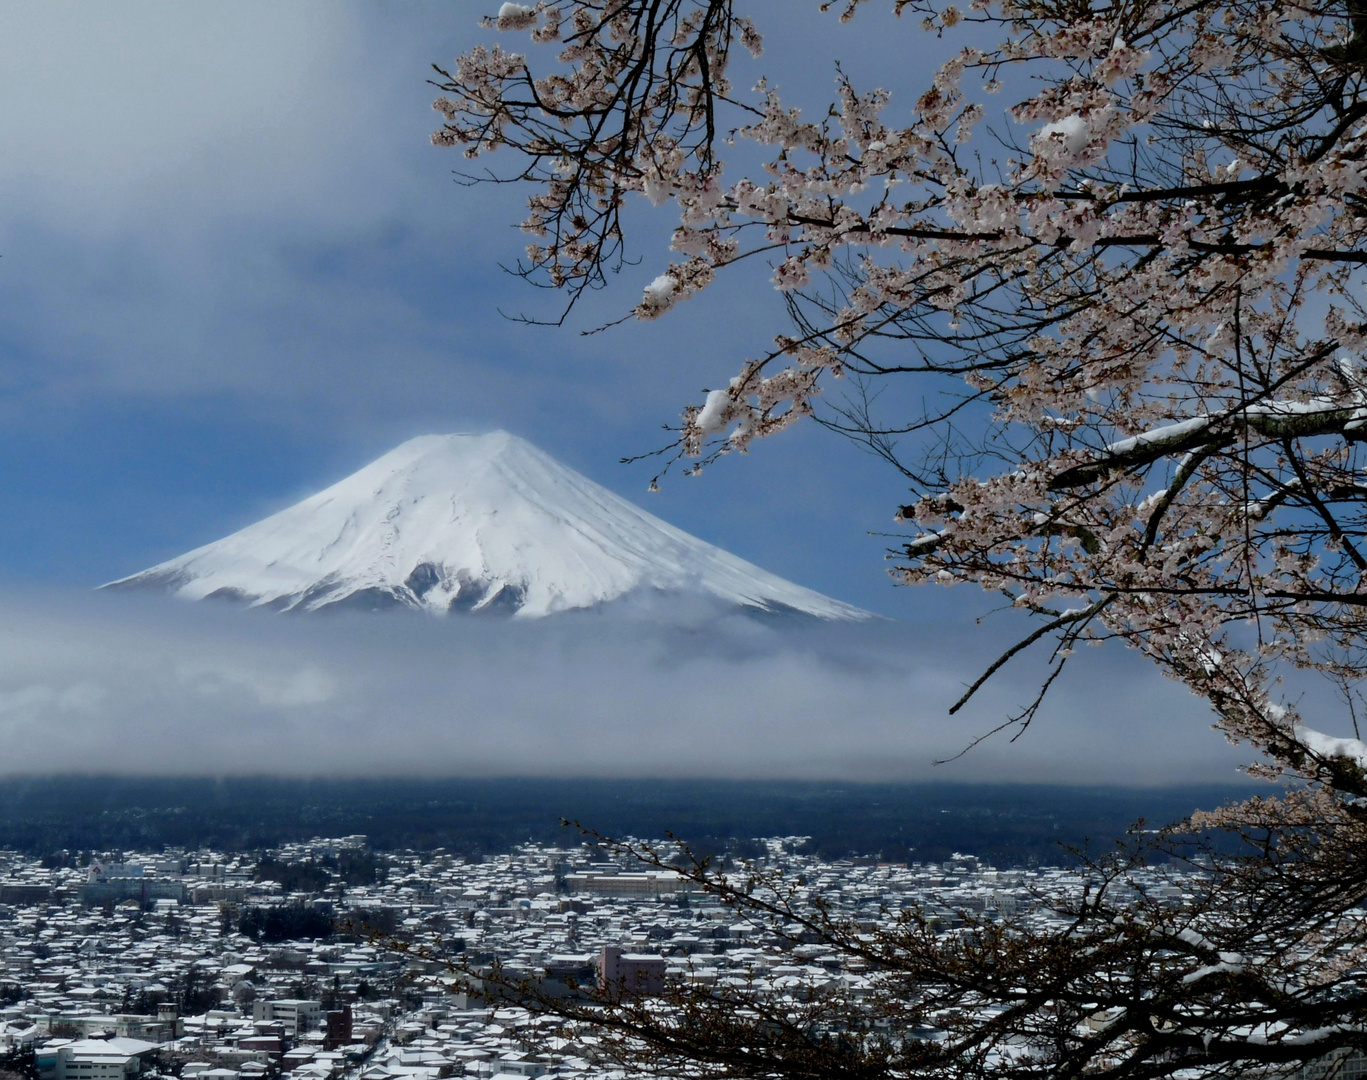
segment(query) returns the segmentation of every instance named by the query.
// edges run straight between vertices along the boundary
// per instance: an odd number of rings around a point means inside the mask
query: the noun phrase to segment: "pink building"
[[[666,961],[660,955],[646,954],[629,954],[614,946],[603,946],[598,962],[598,987],[601,993],[615,999],[625,995],[653,995],[663,993]]]

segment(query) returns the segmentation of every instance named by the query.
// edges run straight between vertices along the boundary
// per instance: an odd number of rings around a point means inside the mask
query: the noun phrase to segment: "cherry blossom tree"
[[[764,355],[736,359],[727,386],[684,408],[670,459],[695,470],[809,417],[863,441],[898,467],[909,491],[888,506],[908,534],[894,556],[903,583],[978,584],[1039,621],[967,690],[965,701],[1010,657],[1034,645],[1053,651],[1041,694],[1002,726],[1023,730],[1076,646],[1120,639],[1205,700],[1224,735],[1257,750],[1253,773],[1303,785],[1288,797],[1231,808],[1200,822],[1262,837],[1253,867],[1232,864],[1192,931],[1207,918],[1233,935],[1258,895],[1316,897],[1307,909],[1277,908],[1280,934],[1207,954],[1179,979],[1232,960],[1216,979],[1244,1013],[1204,1001],[1211,1024],[1173,1017],[1169,1029],[1196,1034],[1177,1058],[1217,1071],[1310,1057],[1331,1045],[1363,1044],[1362,990],[1279,970],[1274,954],[1316,955],[1335,974],[1365,960],[1350,909],[1366,896],[1367,749],[1357,725],[1367,614],[1362,443],[1367,419],[1367,5],[1347,2],[982,0],[890,0],[909,35],[928,33],[944,58],[915,100],[901,101],[837,68],[830,107],[817,116],[791,108],[763,78],[749,91],[732,85],[735,46],[762,64],[762,21],[775,7],[736,0],[546,0],[505,4],[486,24],[516,46],[479,45],[439,72],[441,125],[432,138],[529,191],[523,275],[564,292],[567,310],[623,263],[628,205],[636,198],[678,217],[669,255],[630,312],[656,320],[746,260],[768,260],[789,314]],[[1322,676],[1340,691],[1343,714],[1304,716],[1278,683],[1289,672]],[[1217,1054],[1229,1032],[1276,1023],[1275,1053]],[[1093,1068],[1139,1038],[1144,1005],[1132,1001],[1124,1038],[1058,1068]],[[1149,963],[1172,944],[1149,919],[1125,962]],[[916,410],[887,416],[876,391],[897,380],[915,387]],[[870,0],[849,0],[829,17],[849,22]],[[728,172],[725,155],[758,165]]]

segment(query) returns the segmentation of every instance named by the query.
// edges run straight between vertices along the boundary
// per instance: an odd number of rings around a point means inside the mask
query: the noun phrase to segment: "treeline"
[[[382,883],[387,879],[388,867],[373,851],[346,849],[333,856],[325,856],[315,861],[284,862],[268,855],[261,856],[257,862],[254,877],[257,882],[270,881],[279,883],[286,892],[318,893],[323,891],[335,881],[347,886],[368,886]]]
[[[285,892],[322,892],[330,884],[332,877],[325,869],[310,861],[295,863],[281,862],[266,855],[257,862],[254,878],[256,882],[269,881],[279,883]]]
[[[327,939],[336,935],[336,925],[328,914],[302,904],[288,904],[275,906],[248,906],[241,909],[237,921],[237,928],[240,933],[258,942],[272,943],[301,939]]]
[[[556,779],[355,781],[123,779],[119,778],[0,780],[0,843],[60,865],[75,865],[82,850],[156,850],[169,846],[255,852],[314,837],[366,834],[375,851],[444,850],[469,858],[506,852],[519,843],[578,844],[581,834],[561,827],[561,819],[575,820],[606,835],[662,836],[667,830],[703,848],[725,852],[756,836],[810,836],[809,851],[827,858],[855,857],[941,861],[955,851],[976,854],[1003,866],[1069,862],[1069,847],[1107,848],[1138,817],[1160,824],[1250,793],[1252,788],[1206,786],[1144,790],[1027,785],[877,784],[711,781],[560,780]],[[380,868],[368,852],[346,852],[299,872],[300,883],[331,881],[369,885]]]

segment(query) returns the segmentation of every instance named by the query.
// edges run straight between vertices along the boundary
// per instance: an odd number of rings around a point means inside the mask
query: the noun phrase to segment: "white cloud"
[[[439,3],[376,7],[333,0],[207,6],[152,0],[86,6],[58,0],[7,11],[0,122],[0,294],[0,407],[28,417],[90,406],[102,399],[149,399],[173,409],[175,401],[223,395],[277,421],[334,433],[339,420],[411,428],[413,415],[458,415],[463,422],[507,423],[536,406],[548,412],[594,380],[546,369],[533,388],[507,375],[508,358],[480,342],[470,349],[461,329],[472,320],[499,323],[486,297],[470,296],[518,246],[505,221],[516,215],[505,190],[463,190],[451,184],[452,154],[431,148],[431,60],[447,60],[480,31],[475,11]],[[545,348],[523,334],[517,347]]]
[[[0,70],[0,94],[9,105],[0,115],[0,183],[12,208],[16,200],[60,227],[89,237],[176,220],[184,227],[247,213],[254,216],[328,206],[333,214],[344,212],[347,192],[365,183],[363,161],[382,152],[372,141],[383,129],[380,103],[345,73],[363,57],[362,31],[350,6],[317,1],[286,4],[184,4],[161,0],[96,5],[59,2],[12,6],[5,17],[6,63]],[[360,157],[347,133],[366,129],[371,152]]]
[[[104,595],[77,598],[36,597],[0,605],[0,773],[74,772],[317,775],[589,775],[984,780],[1138,783],[1236,779],[1231,763],[1242,759],[1209,731],[1201,704],[1140,666],[1119,662],[1065,686],[1050,712],[1019,742],[992,741],[953,765],[934,767],[1025,697],[1031,672],[996,687],[969,722],[948,719],[944,710],[961,689],[945,657],[991,645],[891,623],[780,632],[747,619],[702,620],[680,630],[592,615],[529,624],[475,619],[284,617],[158,600],[143,602]]]

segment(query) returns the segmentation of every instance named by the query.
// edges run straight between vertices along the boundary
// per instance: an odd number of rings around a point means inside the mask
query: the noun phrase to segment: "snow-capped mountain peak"
[[[484,435],[456,434],[413,438],[335,485],[238,532],[106,587],[164,589],[186,598],[226,597],[287,610],[315,610],[340,605],[368,608],[406,606],[436,612],[503,609],[527,618],[607,603],[641,590],[707,595],[726,603],[770,611],[794,611],[825,619],[862,619],[868,613],[780,578],[665,523],[553,459],[524,440],[502,431]]]

